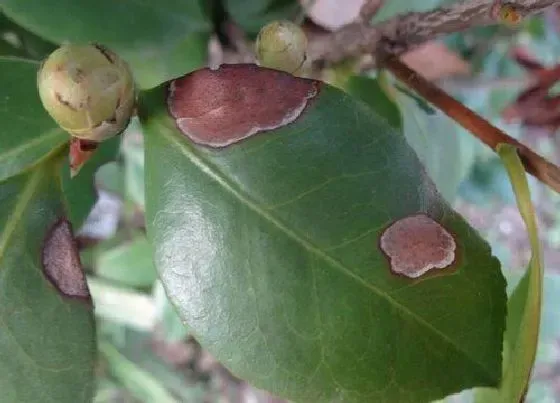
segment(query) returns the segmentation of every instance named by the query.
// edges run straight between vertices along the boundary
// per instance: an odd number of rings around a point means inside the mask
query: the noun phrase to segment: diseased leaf
[[[505,144],[500,144],[497,150],[508,173],[516,198],[519,210],[527,229],[532,252],[529,268],[515,289],[508,302],[508,310],[507,325],[504,343],[504,365],[502,382],[498,390],[481,390],[477,396],[477,403],[500,403],[519,402],[523,400],[527,391],[529,382],[537,351],[541,313],[544,269],[535,213],[531,200],[529,188],[524,169],[515,147]]]
[[[65,219],[65,212],[57,166],[51,161],[42,164],[30,171],[0,183],[0,362],[0,388],[3,402],[26,403],[74,403],[91,401],[93,392],[93,368],[95,353],[93,310],[69,223]]]
[[[0,182],[25,170],[47,156],[51,152],[61,147],[70,138],[50,117],[41,105],[37,92],[36,79],[38,63],[21,59],[0,58],[0,89],[0,120],[2,124],[0,131]]]
[[[136,80],[142,88],[149,88],[171,78],[179,76],[204,64],[211,25],[209,18],[207,0],[161,0],[157,2],[128,0],[84,0],[80,1],[62,0],[37,1],[33,0],[0,0],[0,6],[6,15],[25,28],[51,41],[59,44],[70,40],[77,43],[96,42],[106,45],[130,63]]]
[[[168,295],[197,339],[238,376],[279,396],[300,402],[363,401],[425,402],[477,385],[497,385],[500,379],[502,337],[505,324],[505,282],[487,244],[436,192],[410,146],[374,109],[331,87],[247,64],[194,72],[174,84],[170,109],[179,122],[180,132],[166,105],[167,88],[163,86],[141,96],[140,115],[146,138],[146,208],[148,232],[154,246],[156,264]],[[378,245],[388,226],[409,216],[428,217],[452,238],[454,262],[450,268],[434,269],[417,279],[396,275]],[[435,266],[443,262],[436,237],[431,237],[437,225],[424,225],[423,219],[407,229],[425,245],[421,257]],[[402,236],[390,238],[392,257],[403,257],[409,253]],[[258,117],[254,112],[248,105],[259,105]],[[243,135],[241,126],[256,134]],[[283,86],[295,91],[278,91]],[[285,120],[278,118],[284,110]]]

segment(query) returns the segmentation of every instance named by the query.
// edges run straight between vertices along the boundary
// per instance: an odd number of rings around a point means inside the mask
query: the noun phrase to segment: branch
[[[383,66],[389,70],[401,81],[426,99],[494,150],[499,143],[507,143],[516,147],[526,171],[555,190],[560,193],[560,168],[551,163],[499,129],[427,80],[408,67],[396,57],[390,57],[383,61]]]
[[[378,50],[385,53],[398,54],[402,53],[414,46],[433,39],[441,35],[463,31],[474,26],[496,24],[492,11],[496,1],[488,0],[464,0],[459,1],[448,7],[444,7],[426,12],[414,12],[398,16],[375,26],[369,26],[360,19],[356,22],[345,26],[336,32],[327,33],[313,39],[309,45],[309,57],[315,61],[337,62],[348,57],[371,54],[378,54]],[[538,13],[551,6],[558,4],[558,0],[516,0],[507,3],[513,6],[522,18]]]

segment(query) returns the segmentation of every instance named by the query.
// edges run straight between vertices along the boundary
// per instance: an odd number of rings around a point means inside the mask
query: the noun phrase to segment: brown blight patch
[[[213,147],[225,147],[263,131],[276,129],[296,121],[305,109],[310,99],[314,98],[319,90],[320,82],[313,80],[297,78],[285,72],[264,68],[251,64],[237,64],[235,65],[224,65],[215,70],[209,68],[198,70],[173,81],[170,85],[168,99],[169,112],[175,120],[180,131],[196,143]]]
[[[457,246],[453,235],[440,224],[425,214],[418,214],[400,219],[389,226],[381,235],[379,245],[389,259],[392,272],[411,278],[417,278],[434,269],[443,269],[452,265],[455,260]]]
[[[90,295],[81,263],[77,246],[75,242],[71,225],[66,219],[61,219],[55,223],[47,234],[43,243],[42,256],[42,264],[43,272],[52,285],[65,297],[84,299],[90,300]]]

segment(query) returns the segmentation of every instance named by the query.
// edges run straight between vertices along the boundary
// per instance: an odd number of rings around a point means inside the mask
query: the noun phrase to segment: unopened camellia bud
[[[264,26],[259,33],[256,42],[256,54],[259,65],[266,67],[284,71],[297,75],[299,75],[305,67],[307,47],[307,39],[305,34],[299,26],[289,21],[275,21]]]
[[[43,63],[38,74],[38,87],[41,100],[46,110],[61,127],[77,138],[100,142],[122,132],[131,118],[135,104],[135,90],[133,76],[127,64],[115,54],[104,47],[95,44],[83,45],[70,44],[62,46],[53,52]]]

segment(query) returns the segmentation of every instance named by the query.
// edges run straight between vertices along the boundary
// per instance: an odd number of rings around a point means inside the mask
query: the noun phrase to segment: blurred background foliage
[[[99,200],[79,234],[79,243],[96,309],[100,356],[96,403],[115,402],[280,402],[264,392],[255,389],[234,377],[199,346],[166,298],[162,284],[158,281],[144,224],[144,169],[142,136],[139,125],[134,121],[124,134],[118,160],[103,166],[97,173]],[[560,70],[560,7],[541,16],[528,19],[516,27],[498,26],[476,28],[428,43],[402,57],[406,62],[496,125],[556,163],[560,163],[560,110],[554,101],[559,89],[554,80],[528,104],[521,104],[518,97],[539,78],[539,72]],[[426,135],[422,138],[409,138],[442,193],[491,244],[495,255],[501,260],[511,290],[525,268],[530,256],[527,236],[505,171],[496,155],[452,122],[397,92],[398,103],[404,116],[403,126],[420,125]],[[232,21],[251,38],[263,24],[273,19],[286,18],[310,25],[332,28],[349,21],[348,10],[359,9],[360,1],[341,2],[325,1],[256,0],[250,1],[227,0],[201,9],[205,17],[185,41],[163,49],[163,59],[150,59],[153,69],[138,70],[146,87],[211,62],[217,42],[228,42],[225,20]],[[530,177],[533,197],[539,219],[546,271],[544,311],[537,362],[527,402],[560,402],[560,290],[560,196]],[[40,60],[54,49],[60,38],[50,35],[49,26],[29,20],[24,25],[15,12],[0,13],[0,55]],[[378,22],[407,11],[423,11],[451,1],[415,1],[388,0],[373,21]],[[132,61],[142,57],[142,50],[119,45]],[[365,77],[353,77],[346,89],[362,88]],[[341,72],[326,76],[334,84],[339,84]],[[471,396],[466,392],[447,401],[465,401]],[[219,35],[211,35],[208,20],[212,20]],[[533,116],[534,109],[546,112],[546,116]],[[368,103],[368,92],[356,95]]]

